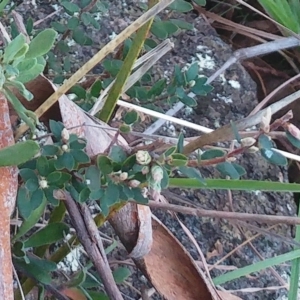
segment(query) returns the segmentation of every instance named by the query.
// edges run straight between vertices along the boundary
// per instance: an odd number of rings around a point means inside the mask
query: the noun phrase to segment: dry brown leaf
[[[209,252],[207,252],[206,257],[207,260],[209,260],[214,257],[219,256],[219,252],[215,249],[213,251]]]
[[[236,266],[221,265],[217,265],[212,269],[215,269],[225,271],[230,271],[238,269]],[[202,261],[196,261],[196,262],[199,266],[200,268],[204,269],[204,265]],[[207,266],[211,268],[214,265],[210,264],[206,264]]]
[[[60,291],[62,294],[68,297],[73,300],[87,300],[86,296],[83,293],[80,289],[76,288],[72,287],[74,288],[66,288]]]
[[[214,289],[204,275],[201,269],[197,267],[193,259],[180,243],[164,225],[154,216],[152,216],[153,244],[150,252],[141,259],[134,259],[135,263],[144,274],[159,293],[167,300],[183,299],[187,300],[200,299],[210,300],[221,299],[216,293]],[[132,222],[126,222],[126,219],[120,219],[117,214],[111,218],[110,222],[129,253],[135,247],[137,224]],[[130,207],[131,203],[122,208],[122,215],[126,215],[134,214],[134,206]],[[131,233],[124,236],[124,232]]]
[[[30,82],[25,84],[26,88],[34,95],[34,100],[28,101],[23,97],[14,89],[14,92],[26,109],[34,111],[49,97],[53,94],[53,88],[48,79],[41,75],[38,76],[38,77]],[[48,125],[48,121],[51,119],[58,121],[61,120],[60,114],[59,107],[58,103],[56,103],[42,116],[40,120]],[[14,110],[10,104],[10,115],[15,116],[17,115]]]
[[[143,257],[149,253],[151,249],[153,241],[152,232],[151,211],[149,207],[141,205],[137,205],[137,210],[138,214],[137,219],[135,222],[139,222],[139,229],[138,236],[135,247],[133,249],[130,253],[129,255],[131,258],[135,258],[138,259]]]
[[[215,246],[215,248],[212,252],[208,252],[206,256],[207,256],[207,260],[211,259],[211,258],[222,255],[223,251],[223,246],[221,242],[219,241],[221,240],[217,240],[214,246]]]
[[[13,287],[12,266],[11,255],[10,232],[10,216],[13,210],[14,210],[18,186],[18,171],[17,167],[0,167],[0,213],[1,211],[0,220],[0,299],[13,300]],[[0,149],[10,146],[14,144],[14,139],[10,121],[8,104],[3,94],[0,94],[0,113],[1,117],[0,122]]]
[[[159,293],[166,299],[171,300],[175,299],[196,300],[203,299],[207,300],[212,299],[220,299],[200,268],[198,268],[192,257],[167,228],[154,216],[152,216],[153,240],[153,244],[150,253],[140,260],[135,260],[139,267],[143,266],[150,281]]]
[[[215,246],[219,254],[222,255],[223,253],[223,246],[221,242],[219,241],[221,240],[217,240],[215,244]]]

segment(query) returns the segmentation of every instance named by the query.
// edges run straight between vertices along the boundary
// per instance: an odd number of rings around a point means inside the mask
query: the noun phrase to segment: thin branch
[[[74,201],[69,193],[65,191],[62,191],[65,200],[65,204],[70,216],[73,225],[76,230],[77,236],[80,242],[83,246],[85,250],[88,254],[96,269],[101,278],[106,291],[110,299],[115,300],[122,300],[123,298],[115,282],[105,254],[103,246],[99,232],[97,227],[94,222],[92,217],[86,205],[77,203]]]
[[[289,245],[294,245],[299,247],[300,243],[289,238],[284,237],[278,234],[269,231],[272,227],[277,225],[277,224],[267,229],[267,230],[245,222],[236,220],[231,220],[230,222],[234,224],[236,223],[240,226],[245,227],[252,230],[257,232],[260,234],[264,234],[281,240],[285,242]],[[183,204],[192,206],[196,208],[199,208],[199,204],[197,204],[189,199],[182,196],[180,196],[172,192],[168,191],[163,191],[162,193],[164,197],[170,200],[171,199],[175,201]]]
[[[254,214],[234,212],[207,210],[199,208],[182,207],[182,206],[157,202],[152,200],[147,204],[151,207],[160,209],[169,210],[180,213],[202,217],[206,217],[222,219],[235,220],[257,222],[259,223],[274,224],[300,225],[300,218],[296,217],[282,216],[272,216],[268,215]]]

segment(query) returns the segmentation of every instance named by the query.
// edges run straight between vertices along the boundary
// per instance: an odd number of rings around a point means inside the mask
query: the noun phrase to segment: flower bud
[[[119,178],[121,181],[125,181],[128,177],[128,173],[126,172],[122,172],[119,177]]]
[[[287,124],[286,128],[289,133],[294,137],[299,140],[300,140],[300,132],[299,128],[294,125],[295,124],[288,123]]]
[[[147,198],[148,196],[148,189],[149,188],[146,187],[142,188],[141,192],[144,198]]]
[[[252,146],[246,150],[248,151],[246,152],[251,153],[255,153],[260,150],[259,149],[259,148],[255,146]]]
[[[148,174],[150,170],[148,166],[144,166],[141,171],[143,175],[144,175]]]
[[[61,147],[64,152],[68,152],[69,148],[68,145],[64,144],[66,145],[62,145],[62,147]]]
[[[136,156],[136,160],[138,164],[143,165],[148,165],[151,161],[151,157],[148,151],[140,150],[138,152],[137,150]]]
[[[69,131],[65,128],[64,128],[61,133],[62,140],[65,144],[66,143],[69,141],[70,136]]]
[[[247,137],[242,139],[241,138],[241,143],[242,147],[248,147],[253,145],[253,143],[254,145],[256,141],[257,140],[252,137]]]
[[[188,84],[189,84],[189,87],[193,87],[195,84],[196,83],[195,80],[191,80]]]
[[[39,185],[41,189],[43,189],[48,188],[48,184],[47,180],[43,179],[39,181]]]
[[[229,157],[225,160],[228,162],[235,162],[236,161],[236,157]]]
[[[163,171],[162,167],[161,167],[157,165],[156,165],[151,168],[151,173],[152,179],[156,182],[161,182],[161,181],[163,178]]]
[[[133,188],[135,188],[139,186],[141,182],[137,180],[134,179],[129,181],[129,186]]]
[[[260,127],[263,132],[268,133],[270,130],[270,124],[272,116],[272,114],[271,107],[268,107],[266,111],[262,117],[261,124],[260,122]]]

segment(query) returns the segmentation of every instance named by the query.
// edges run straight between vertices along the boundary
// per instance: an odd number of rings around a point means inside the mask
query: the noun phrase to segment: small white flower
[[[151,157],[148,151],[140,150],[138,152],[137,150],[136,156],[136,160],[138,164],[143,165],[148,165],[151,161]]]
[[[259,149],[259,148],[255,146],[250,146],[252,147],[248,148],[247,152],[250,153],[255,153],[260,150]]]
[[[236,157],[229,157],[225,160],[228,162],[235,162],[236,161]]]
[[[257,140],[252,137],[247,137],[242,139],[241,140],[241,145],[244,147],[248,147],[254,144],[255,144],[256,141]]]
[[[128,177],[128,173],[126,172],[122,172],[119,177],[121,181],[123,181],[127,179]]]
[[[156,182],[161,182],[161,181],[163,178],[163,170],[160,166],[156,165],[151,168],[151,173],[152,179]]]
[[[196,83],[195,80],[191,80],[189,83],[189,87],[193,87],[195,84]]]
[[[62,149],[64,152],[68,152],[69,148],[68,145],[64,145],[63,144]]]
[[[69,131],[65,128],[64,128],[61,133],[61,136],[64,143],[67,143],[69,140],[70,136]]]
[[[129,186],[135,188],[139,186],[141,182],[137,180],[134,179],[129,181]]]
[[[39,185],[41,188],[42,189],[48,188],[48,184],[47,180],[43,179],[39,181]]]

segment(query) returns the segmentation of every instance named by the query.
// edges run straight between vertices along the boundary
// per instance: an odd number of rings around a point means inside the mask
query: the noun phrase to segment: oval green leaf
[[[288,162],[286,157],[281,154],[280,153],[270,149],[260,149],[260,151],[263,157],[269,162],[273,164],[283,166],[287,165]]]
[[[40,56],[44,55],[49,52],[53,45],[55,41],[57,34],[56,30],[50,29],[46,29],[41,32],[30,42],[28,51],[26,54],[26,58],[36,58]]]
[[[233,179],[236,180],[240,178],[240,174],[239,173],[236,169],[231,163],[227,162],[224,162],[217,165],[216,168],[223,176],[229,176]]]
[[[69,226],[64,223],[51,223],[46,226],[40,230],[31,235],[24,243],[25,248],[34,247],[38,247],[44,245],[48,245],[56,242],[62,239],[68,234],[69,230]]]
[[[38,144],[34,141],[32,141],[28,140],[28,141],[18,143],[14,145],[6,147],[0,150],[0,167],[7,166],[15,166],[24,163],[28,161],[35,156],[39,152],[40,148]]]

